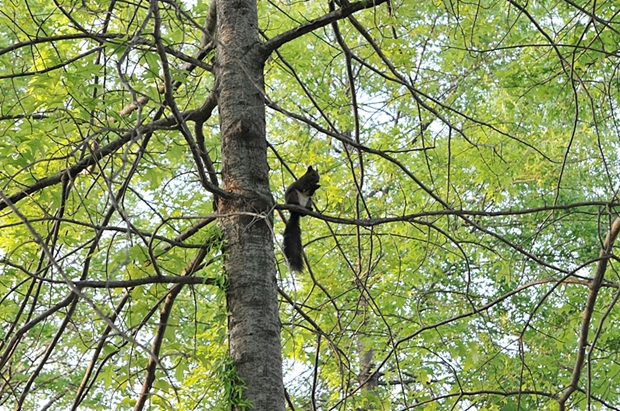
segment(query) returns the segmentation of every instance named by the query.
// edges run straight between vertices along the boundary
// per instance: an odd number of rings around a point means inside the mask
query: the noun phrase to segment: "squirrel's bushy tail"
[[[284,253],[291,269],[300,273],[303,269],[303,254],[301,237],[300,218],[300,214],[291,212],[291,214],[283,234],[284,242]]]

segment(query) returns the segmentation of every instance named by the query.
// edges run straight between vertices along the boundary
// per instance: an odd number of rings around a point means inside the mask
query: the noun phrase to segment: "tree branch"
[[[324,27],[335,21],[340,20],[349,16],[356,12],[361,10],[375,7],[387,1],[388,0],[370,0],[368,1],[362,1],[348,4],[332,12],[326,14],[279,35],[264,43],[264,58],[266,59],[272,52],[280,47],[284,44],[300,37],[319,28]]]
[[[620,217],[617,217],[613,222],[609,231],[607,234],[600,253],[599,260],[594,277],[590,283],[588,296],[583,313],[578,345],[578,352],[570,384],[566,389],[559,401],[560,411],[565,410],[565,404],[572,394],[578,389],[578,385],[585,358],[586,348],[588,345],[588,336],[589,328],[599,290],[602,288],[604,277],[609,260],[613,256],[612,253],[613,244],[620,232]]]
[[[37,44],[48,43],[52,43],[63,40],[71,40],[92,39],[102,43],[107,39],[122,38],[126,36],[126,34],[107,34],[73,33],[71,34],[67,34],[43,37],[39,37],[26,41],[15,43],[10,46],[0,49],[0,56],[9,52],[19,49],[19,48],[32,46]]]
[[[14,204],[31,195],[47,187],[60,183],[62,180],[63,176],[67,175],[72,179],[78,176],[81,171],[96,163],[101,159],[113,153],[133,139],[139,136],[154,132],[155,130],[171,128],[177,125],[177,122],[173,115],[152,122],[129,131],[119,138],[107,145],[93,152],[91,156],[86,157],[74,165],[60,172],[55,175],[43,178],[22,190],[8,197],[9,201]],[[236,198],[237,196],[205,181],[206,189],[221,197],[231,199]],[[191,118],[197,115],[200,109],[189,111],[181,114],[185,118]],[[8,207],[6,202],[0,200],[0,211]]]
[[[141,411],[146,403],[155,378],[155,372],[158,364],[160,364],[159,357],[170,315],[176,299],[184,285],[179,283],[170,288],[166,296],[164,304],[160,312],[160,316],[159,325],[153,340],[150,358],[147,366],[145,379],[139,396],[134,407],[134,411]],[[207,254],[207,247],[200,249],[194,258],[186,267],[180,277],[192,278],[194,273],[201,268],[199,267]]]

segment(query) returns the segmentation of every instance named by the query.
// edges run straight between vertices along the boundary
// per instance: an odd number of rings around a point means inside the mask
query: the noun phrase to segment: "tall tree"
[[[239,376],[248,388],[245,397],[256,410],[284,410],[284,396],[274,248],[272,238],[274,201],[270,191],[265,120],[265,102],[263,70],[265,56],[259,37],[256,0],[230,1],[217,0],[217,36],[218,48],[216,70],[221,139],[223,187],[229,193],[235,194],[234,198],[221,200],[217,211],[222,215],[221,224],[226,243],[225,270],[229,280],[227,287],[228,324],[230,353]]]

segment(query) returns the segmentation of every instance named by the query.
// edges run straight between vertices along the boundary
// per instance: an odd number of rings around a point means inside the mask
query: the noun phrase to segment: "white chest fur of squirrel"
[[[301,239],[300,217],[304,215],[294,211],[290,211],[290,217],[288,221],[283,235],[284,239],[284,253],[290,268],[294,271],[301,272],[303,269],[303,249]],[[319,173],[310,166],[309,166],[305,174],[300,178],[288,187],[285,193],[285,200],[286,204],[290,204],[299,205],[311,211],[313,204],[312,197],[315,191],[320,188],[319,181]]]

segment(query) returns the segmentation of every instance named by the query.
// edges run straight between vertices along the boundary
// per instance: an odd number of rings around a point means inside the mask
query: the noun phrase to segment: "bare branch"
[[[559,400],[560,410],[564,410],[567,402],[571,395],[578,389],[579,381],[585,358],[586,350],[589,344],[588,341],[589,328],[598,294],[602,286],[607,266],[612,255],[612,249],[615,241],[620,233],[620,216],[613,221],[613,222],[607,234],[601,250],[595,274],[590,283],[588,296],[582,316],[582,321],[579,336],[577,359],[576,359],[570,383]]]
[[[335,21],[340,20],[349,16],[358,11],[375,7],[387,1],[388,0],[376,0],[372,1],[361,1],[354,3],[350,3],[336,10],[325,15],[310,21],[277,36],[264,43],[264,57],[265,59],[275,50],[283,45],[317,29],[328,25]]]

